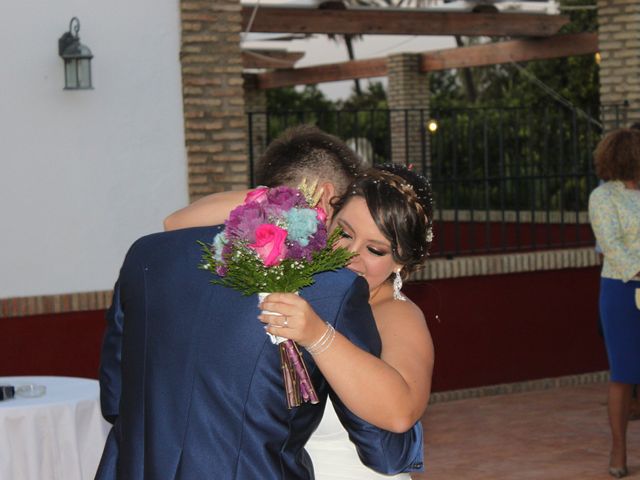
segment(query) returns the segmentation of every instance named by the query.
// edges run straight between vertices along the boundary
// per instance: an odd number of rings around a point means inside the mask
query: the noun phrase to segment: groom
[[[198,269],[201,253],[197,240],[210,242],[222,227],[214,225],[146,236],[134,243],[125,258],[115,290],[102,350],[100,374],[102,412],[113,425],[95,479],[140,479],[290,480],[314,478],[311,462],[303,447],[322,417],[323,406],[330,389],[309,355],[304,356],[322,405],[307,405],[287,410],[277,349],[270,343],[258,320],[257,298],[242,296],[234,290],[210,284],[210,272]],[[259,183],[296,185],[303,177],[319,179],[324,191],[323,205],[330,207],[329,197],[344,190],[357,170],[358,158],[343,142],[316,129],[307,127],[288,132],[269,147],[262,160]],[[315,284],[301,292],[318,314],[364,350],[379,356],[381,344],[368,303],[369,292],[365,281],[346,269],[317,275]],[[403,435],[379,430],[350,413],[332,393],[339,416],[358,449],[362,462],[385,474],[422,468],[422,432],[419,425]]]

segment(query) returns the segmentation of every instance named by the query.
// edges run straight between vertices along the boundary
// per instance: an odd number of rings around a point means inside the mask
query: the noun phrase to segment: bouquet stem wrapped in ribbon
[[[279,345],[282,372],[288,407],[291,408],[299,405],[304,402],[308,402],[315,404],[319,402],[318,398],[312,383],[303,359],[296,343],[289,339],[268,333],[272,343]],[[270,294],[266,292],[259,292],[258,297],[260,304]],[[280,315],[277,313],[263,309],[263,313],[275,315]]]
[[[317,201],[314,197],[315,185],[308,186],[303,182],[300,188],[280,187],[270,189],[262,187],[251,191],[247,196],[244,203],[232,211],[223,231],[218,234],[210,245],[200,242],[203,252],[201,268],[209,270],[216,276],[211,282],[232,288],[246,295],[280,292],[297,292],[313,283],[313,274],[343,268],[354,255],[343,248],[334,248],[341,232],[338,228],[329,235],[325,224],[327,214],[316,205]],[[317,403],[318,399],[297,345],[290,339],[276,337],[271,340],[279,345],[282,371],[288,407],[293,408],[304,402]]]

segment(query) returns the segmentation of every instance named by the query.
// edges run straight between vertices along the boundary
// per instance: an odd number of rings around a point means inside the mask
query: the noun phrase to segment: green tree
[[[382,82],[369,82],[367,89],[358,94],[356,90],[352,90],[350,97],[343,101],[338,101],[336,105],[340,112],[339,130],[335,133],[346,140],[351,139],[350,144],[359,153],[375,164],[383,162],[389,158],[390,152],[390,140],[388,107],[385,88]],[[371,148],[371,152],[366,144],[363,139],[367,140]]]
[[[305,123],[317,125],[327,131],[336,130],[332,119],[336,104],[326,97],[324,93],[315,85],[308,85],[303,88],[287,87],[267,90],[268,134],[268,140],[275,138],[288,127]]]
[[[279,111],[289,111],[293,112],[300,111],[305,111],[324,110],[334,108],[335,104],[329,99],[325,95],[316,85],[307,85],[302,88],[288,87],[267,90],[267,106],[268,110]]]
[[[466,106],[514,107],[519,106],[534,107],[560,101],[549,92],[555,92],[573,106],[596,114],[599,106],[599,87],[598,67],[594,55],[584,55],[547,60],[531,61],[523,65],[505,64],[476,68],[430,73],[431,107],[437,109]],[[597,25],[597,14],[596,9],[569,9],[570,23],[563,27],[560,33],[570,33],[596,31]],[[465,91],[462,70],[470,70],[476,94],[475,101],[471,102]],[[560,0],[561,7],[595,6],[595,0]],[[480,38],[466,38],[462,41],[467,45],[480,43]],[[506,38],[493,38],[492,42],[502,41]]]

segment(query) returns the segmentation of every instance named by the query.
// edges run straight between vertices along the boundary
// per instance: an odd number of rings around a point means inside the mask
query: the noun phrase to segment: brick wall
[[[24,317],[38,315],[47,315],[74,312],[82,312],[100,310],[105,310],[110,306],[113,292],[111,290],[105,291],[82,292],[65,294],[22,297],[17,297],[0,299],[0,319],[7,318]]]
[[[399,54],[388,57],[388,105],[391,110],[392,154],[392,162],[397,163],[411,163],[422,164],[422,155],[427,155],[429,149],[427,143],[424,150],[422,148],[422,137],[425,133],[425,125],[428,120],[429,96],[428,74],[419,72],[420,55],[416,54]],[[429,164],[429,160],[425,158],[425,164]],[[428,136],[425,137],[428,142]]]
[[[598,0],[599,48],[601,56],[600,69],[600,95],[602,104],[620,104],[625,101],[629,101],[629,110],[625,125],[640,121],[640,0]],[[609,118],[606,122],[605,128],[610,129],[614,127],[615,118]]]
[[[240,46],[241,24],[241,9],[240,0],[193,1],[181,0],[181,56],[186,145],[188,160],[188,176],[190,200],[194,200],[208,193],[226,190],[247,188],[248,183],[247,141],[244,105],[241,50]]]

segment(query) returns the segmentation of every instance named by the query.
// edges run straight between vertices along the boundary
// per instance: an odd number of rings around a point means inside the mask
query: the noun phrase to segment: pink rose
[[[265,266],[269,267],[280,264],[286,253],[285,241],[288,231],[273,224],[262,224],[255,230],[255,243],[248,245],[255,250],[262,260]]]
[[[268,188],[266,187],[259,187],[249,191],[246,196],[244,200],[244,204],[254,201],[260,203],[266,201]]]
[[[324,209],[320,206],[316,206],[315,208],[316,212],[316,217],[320,222],[325,223],[327,219],[327,215]]]

